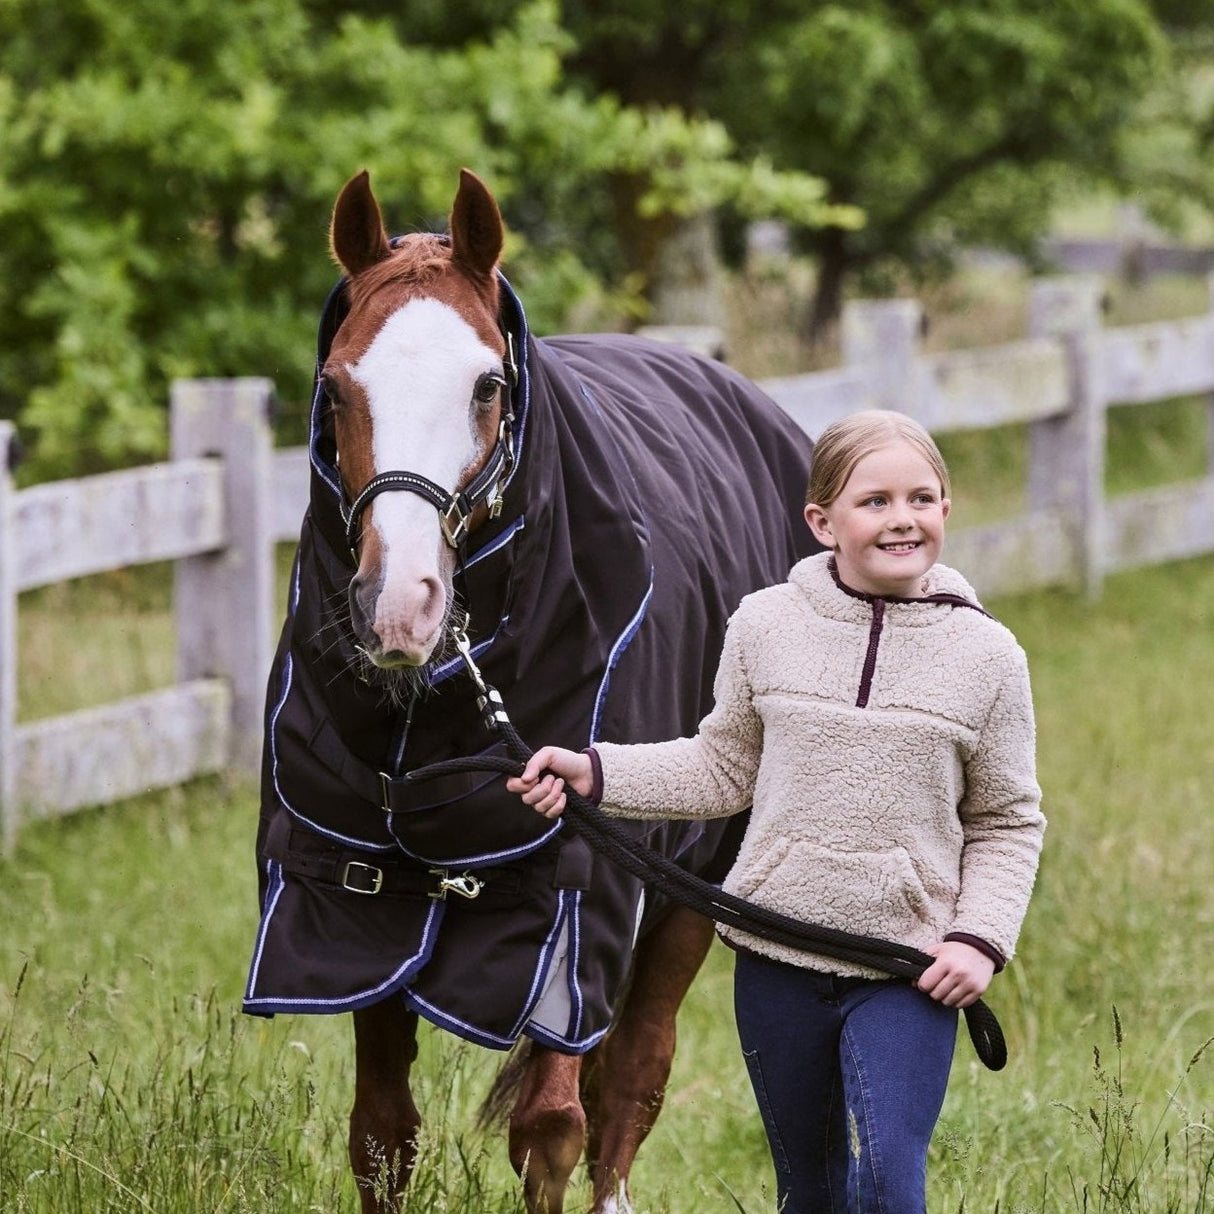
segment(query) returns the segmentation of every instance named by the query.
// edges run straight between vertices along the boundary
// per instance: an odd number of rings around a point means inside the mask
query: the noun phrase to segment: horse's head
[[[430,659],[443,636],[451,605],[455,545],[486,509],[482,499],[466,518],[454,495],[472,489],[480,500],[500,487],[503,409],[508,406],[504,340],[498,325],[499,289],[495,272],[504,236],[494,196],[475,175],[464,169],[450,219],[450,239],[412,234],[390,245],[366,171],[349,180],[337,199],[331,223],[331,250],[347,276],[347,313],[333,341],[321,373],[332,408],[341,480],[352,509],[348,537],[358,565],[348,593],[353,629],[371,662],[384,669],[419,667]]]

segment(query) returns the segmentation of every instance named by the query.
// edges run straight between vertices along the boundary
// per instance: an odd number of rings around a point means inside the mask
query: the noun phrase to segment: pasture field
[[[1004,599],[989,606],[1019,635],[1030,656],[1039,721],[1041,778],[1050,825],[1039,883],[1017,959],[990,994],[1008,1037],[1012,1061],[1002,1074],[986,1073],[963,1038],[931,1160],[931,1214],[1214,1214],[1214,990],[1207,965],[1214,939],[1214,752],[1209,689],[1214,683],[1214,557],[1111,577],[1099,603],[1061,592]],[[345,1120],[352,1097],[352,1033],[347,1019],[247,1019],[237,1011],[255,920],[252,854],[257,794],[250,783],[212,780],[23,830],[14,856],[0,860],[0,1211],[36,1214],[263,1214],[353,1211],[355,1194],[345,1164]],[[733,1033],[728,951],[716,946],[680,1018],[680,1046],[664,1112],[633,1174],[638,1214],[756,1214],[773,1208],[769,1159]],[[168,681],[172,663],[166,570],[154,567],[32,593],[21,601],[21,715],[32,718]],[[501,1133],[476,1130],[475,1112],[500,1059],[425,1029],[417,1085],[427,1128],[408,1211],[521,1211]],[[1158,415],[1157,458],[1141,436],[1112,437],[1114,478],[1124,443],[1135,465],[1170,467],[1197,443],[1200,412],[1178,406]],[[985,459],[958,442],[949,453],[958,482],[1015,498],[1015,476],[999,481],[1005,458]],[[569,1210],[585,1211],[589,1192],[579,1180]]]

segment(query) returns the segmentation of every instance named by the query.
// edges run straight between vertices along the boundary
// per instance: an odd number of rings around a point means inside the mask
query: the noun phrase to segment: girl
[[[1035,877],[1044,826],[1035,774],[1033,715],[1025,655],[1009,632],[980,609],[965,579],[938,562],[950,507],[948,475],[938,448],[922,426],[895,411],[864,411],[827,427],[816,446],[804,518],[828,551],[797,563],[787,582],[746,597],[730,621],[715,683],[715,704],[693,738],[630,746],[601,743],[581,753],[545,746],[507,786],[546,817],[563,812],[565,783],[619,817],[714,817],[754,809],[725,890],[800,919],[914,945],[935,958],[915,986],[841,961],[799,952],[729,927],[720,930],[735,952],[735,1009],[739,1036],[771,1148],[783,1214],[924,1214],[927,1146],[943,1102],[955,1039],[957,1010],[977,1000],[1012,954]]]

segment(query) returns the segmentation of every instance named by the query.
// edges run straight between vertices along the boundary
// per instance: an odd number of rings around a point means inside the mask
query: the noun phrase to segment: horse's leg
[[[395,997],[354,1013],[356,1052],[356,1094],[350,1121],[349,1153],[358,1187],[362,1214],[395,1214],[414,1164],[420,1117],[409,1087],[409,1071],[417,1056],[417,1015],[409,1011],[401,998]]]
[[[585,1142],[586,1120],[579,1096],[580,1057],[561,1054],[532,1043],[523,1077],[521,1091],[512,1111],[509,1124],[509,1152],[512,1165],[524,1180],[524,1196],[529,1214],[561,1214],[568,1181],[581,1155]]]
[[[708,919],[683,907],[675,907],[638,946],[631,985],[615,1027],[596,1052],[585,1097],[590,1113],[588,1156],[593,1178],[593,1211],[597,1214],[624,1214],[631,1209],[627,1186],[633,1159],[661,1110],[675,1048],[677,1011],[711,944],[714,928]]]

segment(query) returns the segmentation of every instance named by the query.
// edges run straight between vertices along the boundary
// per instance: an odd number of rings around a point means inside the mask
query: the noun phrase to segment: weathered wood
[[[842,368],[793,376],[770,378],[760,381],[759,385],[808,434],[815,437],[830,423],[860,409],[872,407],[873,401],[867,376],[859,368]]]
[[[1074,582],[1075,568],[1073,537],[1065,514],[1058,510],[1037,510],[1004,522],[957,530],[948,534],[944,557],[947,563],[962,571],[983,599],[1005,594],[1026,592],[1043,586]]]
[[[1198,275],[1214,268],[1214,249],[1155,244],[1142,237],[1123,236],[1116,240],[1045,238],[1038,247],[1047,260],[1071,272],[1146,279],[1159,275]]]
[[[224,470],[217,460],[198,458],[37,485],[18,492],[15,505],[15,554],[17,587],[22,590],[108,570],[158,560],[173,559],[220,548],[224,542],[222,489]]]
[[[987,428],[1042,419],[1063,412],[1068,406],[1069,375],[1065,351],[1057,340],[1039,339],[1004,344],[996,347],[909,358],[901,364],[905,382],[894,376],[876,378],[861,364],[801,375],[763,379],[758,384],[810,434],[816,436],[827,424],[865,407],[892,407],[911,414],[935,433]],[[856,339],[852,354],[857,358],[878,348],[876,337],[882,327],[875,324],[864,330],[865,342]],[[904,326],[908,327],[914,316],[903,314]]]
[[[176,562],[174,595],[178,643],[178,677],[183,681],[214,676],[226,677],[232,692],[231,765],[250,774],[260,769],[265,682],[273,654],[275,602],[273,547],[273,455],[270,416],[274,388],[269,380],[251,378],[234,380],[186,380],[174,382],[171,398],[171,450],[175,460],[219,455],[224,467],[223,498],[226,543],[222,549]]]
[[[260,760],[264,684],[274,644],[273,545],[296,539],[308,496],[309,466],[306,448],[272,452],[267,416],[272,388],[267,380],[181,382],[174,387],[173,463],[16,491],[7,470],[13,426],[0,421],[0,840],[10,849],[23,811],[47,816],[123,797],[229,766],[251,772]],[[1029,422],[1028,514],[998,523],[950,532],[945,558],[964,571],[983,597],[1075,582],[1095,593],[1103,573],[1214,551],[1214,309],[1208,317],[1107,331],[1101,328],[1103,283],[1065,278],[1034,285],[1029,340],[997,347],[927,356],[920,355],[921,310],[914,300],[849,304],[843,327],[845,366],[812,374],[766,379],[759,384],[813,437],[835,419],[865,407],[893,407],[917,417],[935,433]],[[16,724],[16,610],[19,591],[63,579],[160,558],[175,560],[180,684],[171,689],[49,720]],[[1105,410],[1110,402],[1136,404],[1191,393],[1205,394],[1211,404],[1209,475],[1203,480],[1104,501]]]
[[[1107,570],[1116,571],[1189,558],[1209,552],[1214,548],[1214,476],[1200,482],[1161,487],[1111,499],[1106,506],[1106,529],[1105,562]]]
[[[6,855],[14,844],[19,820],[16,793],[16,762],[14,733],[17,697],[17,581],[15,564],[16,532],[13,519],[15,492],[11,475],[16,438],[12,422],[0,420],[0,845]]]
[[[1100,337],[1100,357],[1103,371],[1105,398],[1110,403],[1141,403],[1206,392],[1214,382],[1214,316],[1187,319],[1103,331]]]
[[[899,410],[917,418],[920,407],[918,392],[919,384],[915,368],[924,321],[922,307],[916,299],[891,299],[876,301],[853,301],[844,308],[841,326],[843,363],[846,367],[858,369],[867,379],[871,407]]]
[[[1057,341],[1043,338],[1010,343],[986,349],[955,351],[917,359],[913,372],[917,381],[910,395],[916,402],[914,416],[933,433],[987,428],[1039,420],[1066,411],[1069,400],[1069,377],[1065,352]]]
[[[1102,369],[1100,326],[1104,301],[1104,285],[1096,279],[1055,279],[1035,283],[1030,297],[1030,331],[1034,337],[1057,337],[1063,341],[1069,368],[1068,406],[1065,412],[1029,425],[1029,510],[1061,510],[1067,520],[1074,551],[1074,578],[1092,597],[1099,593],[1103,571],[1103,538],[1104,476],[1107,421]]]
[[[222,771],[228,762],[230,722],[230,691],[224,679],[195,681],[106,705],[19,725],[15,730],[16,801],[26,819],[61,815],[86,806],[109,803],[153,789],[171,786],[205,773]]]

